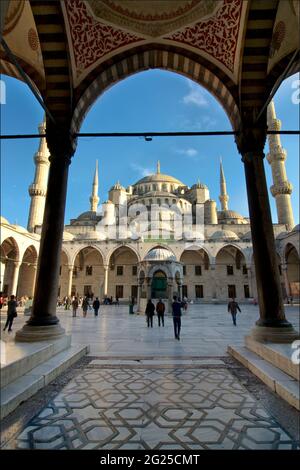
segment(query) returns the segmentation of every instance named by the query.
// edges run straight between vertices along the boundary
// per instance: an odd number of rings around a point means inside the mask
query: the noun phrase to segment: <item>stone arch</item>
[[[182,252],[180,258],[180,262],[183,263],[182,295],[182,296],[191,299],[197,299],[211,296],[210,287],[210,272],[209,268],[211,263],[211,259],[205,249],[201,245],[191,245],[186,247]]]
[[[109,265],[111,258],[111,257],[114,253],[115,252],[121,248],[127,248],[133,252],[136,256],[139,262],[141,259],[140,255],[138,252],[135,247],[131,246],[127,244],[123,244],[121,245],[113,247],[113,248],[108,252],[106,257],[107,265]]]
[[[73,269],[71,293],[81,297],[93,294],[98,297],[103,297],[104,281],[104,259],[100,250],[94,245],[81,246],[74,255],[73,260]],[[61,294],[65,283],[65,276],[61,280]]]
[[[151,266],[149,270],[148,269],[147,277],[152,278],[155,272],[160,271],[164,272],[165,273],[167,278],[171,278],[172,277],[172,273],[168,266],[167,265],[159,264],[156,263],[155,265]]]
[[[1,285],[0,290],[6,294],[11,294],[12,290],[14,277],[14,273],[16,268],[16,264],[20,262],[20,249],[18,244],[14,237],[6,237],[1,244]]]
[[[251,296],[250,292],[251,288],[249,280],[249,275],[247,267],[247,259],[242,249],[234,244],[229,243],[222,246],[218,251],[215,258],[215,268],[216,290],[217,299],[226,300],[231,297],[235,297],[241,300]]]
[[[107,257],[108,263],[108,297],[110,297],[127,300],[133,297],[137,299],[138,293],[138,264],[141,258],[134,247],[127,245],[120,245],[111,250]]]
[[[294,244],[289,242],[285,247],[284,254],[285,263],[286,267],[286,273],[288,286],[287,287],[287,294],[295,298],[300,298],[300,258],[297,250]]]
[[[113,65],[111,60],[97,67],[97,73],[92,75],[97,77],[85,88],[74,110],[71,128],[71,132],[78,132],[83,121],[90,108],[99,96],[106,90],[116,83],[136,73],[152,69],[161,69],[180,74],[192,80],[207,89],[218,101],[225,111],[232,125],[233,129],[238,129],[240,122],[240,117],[238,107],[234,97],[229,88],[225,84],[229,83],[234,89],[234,85],[228,77],[218,71],[218,75],[214,73],[210,68],[209,62],[198,55],[195,55],[182,49],[174,47],[167,45],[150,45],[146,47],[140,47],[132,48],[122,54],[113,58]],[[222,76],[223,81],[219,78]]]
[[[70,265],[74,265],[76,258],[79,253],[86,248],[92,248],[99,252],[99,253],[102,258],[104,264],[105,260],[105,256],[104,254],[98,246],[93,244],[88,244],[90,245],[80,246],[78,247],[76,251],[72,254],[72,257],[68,254],[66,250],[63,250],[65,253],[70,263]]]
[[[31,246],[27,247],[23,255],[19,273],[19,277],[18,286],[17,292],[19,297],[26,296],[32,298],[34,293],[35,281],[37,268],[37,264],[38,254],[36,249],[33,245],[29,245]]]

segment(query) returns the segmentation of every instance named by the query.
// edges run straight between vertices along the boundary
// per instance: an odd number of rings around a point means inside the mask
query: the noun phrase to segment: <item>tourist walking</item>
[[[74,297],[73,301],[72,302],[72,307],[73,311],[72,316],[75,317],[76,317],[78,306],[79,305],[77,297]]]
[[[230,302],[228,304],[228,312],[230,312],[232,316],[233,324],[235,326],[237,326],[236,321],[236,319],[237,311],[241,312],[241,310],[238,304],[233,297]]]
[[[93,303],[93,307],[95,316],[98,316],[98,312],[100,307],[100,302],[98,298],[97,296]]]
[[[17,317],[17,302],[14,295],[11,295],[7,305],[8,306],[7,311],[7,320],[4,328],[3,331],[5,331],[8,326],[8,332],[11,332],[14,319],[15,318]]]
[[[173,299],[174,300],[172,304],[172,311],[174,330],[175,339],[180,340],[181,320],[181,314],[182,316],[181,307],[181,301],[180,303],[177,299],[177,296],[174,296]]]
[[[153,318],[155,311],[155,306],[152,301],[153,300],[149,299],[147,304],[145,313],[147,318],[147,326],[152,328],[153,326]]]
[[[89,303],[87,295],[83,300],[82,303],[83,317],[86,317],[88,308],[89,308]]]
[[[156,310],[158,318],[158,326],[160,327],[162,323],[163,328],[164,326],[164,321],[165,305],[161,298],[159,301],[156,306]]]

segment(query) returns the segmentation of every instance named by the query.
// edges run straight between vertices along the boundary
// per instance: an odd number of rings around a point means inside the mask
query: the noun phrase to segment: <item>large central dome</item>
[[[157,173],[146,176],[135,183],[134,186],[147,183],[168,183],[175,184],[180,186],[184,186],[184,183],[170,175],[162,174],[160,171],[160,163],[158,160],[157,165]]]
[[[169,175],[159,173],[158,175],[157,173],[145,177],[141,179],[136,183],[135,182],[136,185],[139,184],[155,182],[170,183],[178,184],[184,186],[184,184],[179,180]]]

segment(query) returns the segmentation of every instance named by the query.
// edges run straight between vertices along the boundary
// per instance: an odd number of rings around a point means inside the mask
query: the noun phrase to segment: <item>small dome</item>
[[[113,190],[121,190],[126,191],[126,189],[121,185],[119,181],[111,187],[110,191]]]
[[[244,217],[238,213],[234,211],[230,210],[225,210],[227,211],[220,211],[218,214],[221,219],[244,219]]]
[[[27,233],[27,230],[23,227],[19,225],[15,224],[13,224],[10,226],[19,232],[22,233]]]
[[[157,247],[150,250],[146,256],[145,256],[144,260],[149,261],[176,261],[176,258],[174,254],[169,250],[165,248],[161,247]]]
[[[208,188],[205,184],[200,182],[199,180],[196,184],[192,185],[191,189],[208,189]]]
[[[108,200],[105,201],[101,204],[104,205],[114,204],[112,201]]]
[[[8,224],[9,226],[9,223],[7,219],[6,219],[2,216],[0,216],[0,223],[3,224]]]
[[[292,232],[300,232],[300,224],[297,224],[292,230]]]
[[[239,238],[234,232],[227,230],[220,230],[215,232],[214,232],[212,236],[211,237],[212,240],[239,240]]]
[[[94,211],[87,211],[81,214],[80,214],[76,220],[82,220],[80,221],[87,220],[96,220],[97,216],[97,213]]]

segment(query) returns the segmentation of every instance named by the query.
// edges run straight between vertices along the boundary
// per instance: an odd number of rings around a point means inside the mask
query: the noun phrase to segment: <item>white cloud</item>
[[[155,173],[155,171],[153,168],[145,167],[142,166],[135,163],[131,163],[131,167],[134,171],[138,173],[142,176],[144,177]]]
[[[191,104],[195,105],[199,107],[207,106],[208,105],[208,101],[206,99],[200,86],[196,84],[190,80],[187,79],[187,81],[189,89],[189,93],[183,97],[182,102],[187,105]]]
[[[196,149],[192,148],[188,148],[186,149],[177,149],[176,152],[182,155],[184,155],[188,157],[194,158],[198,155],[198,151]]]

